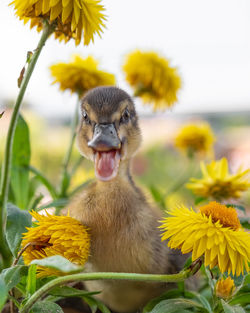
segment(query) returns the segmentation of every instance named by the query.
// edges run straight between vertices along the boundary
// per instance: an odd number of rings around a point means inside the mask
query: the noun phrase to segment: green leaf
[[[8,295],[8,299],[13,301],[13,302],[18,309],[20,309],[20,305],[21,306],[17,299],[9,294]]]
[[[54,207],[59,207],[63,206],[62,207],[67,205],[69,201],[68,199],[62,198],[60,199],[55,200],[43,205],[38,207],[36,210],[37,211],[38,211],[49,208]]]
[[[37,196],[38,192],[37,192],[39,187],[41,186],[41,183],[37,176],[36,175],[32,177],[29,181],[29,197],[28,210],[30,210],[31,204],[32,202],[33,204],[34,200]],[[39,193],[40,195],[40,192]]]
[[[226,204],[227,207],[232,207],[242,211],[245,213],[246,213],[245,207],[241,206],[243,205],[233,204]]]
[[[27,63],[29,64],[31,61],[33,54],[33,52],[32,51],[28,51],[27,53],[26,62]]]
[[[33,313],[63,313],[63,311],[61,307],[55,303],[54,302],[44,301],[37,301],[32,308]]]
[[[22,277],[26,275],[27,275],[27,266],[19,265],[17,266],[5,269],[1,272],[0,278],[3,279],[7,287],[7,289],[8,291],[17,285]]]
[[[17,207],[14,205],[8,202],[7,207],[7,215],[6,234],[6,238],[9,245],[11,251],[14,256],[16,256],[19,249],[22,238],[22,234],[26,232],[28,232],[27,231],[26,227],[30,227],[31,225],[31,215],[26,211],[21,210]]]
[[[53,199],[57,198],[57,193],[55,188],[54,187],[46,177],[44,174],[42,174],[39,170],[32,166],[29,166],[28,169],[30,171],[36,175],[37,179],[39,179],[41,183],[45,186],[50,193],[50,194]]]
[[[244,278],[243,285],[245,285],[250,284],[250,274],[247,274]]]
[[[98,308],[101,312],[106,313],[111,313],[109,309],[99,300],[95,298],[88,296],[84,296],[83,298],[86,303],[88,304],[91,309],[92,313],[95,313]]]
[[[189,267],[192,263],[192,257],[191,256],[187,258],[183,267],[185,269]]]
[[[101,293],[99,291],[93,292],[89,292],[85,290],[81,290],[73,288],[73,287],[66,286],[62,286],[60,287],[56,287],[49,291],[49,295],[57,296],[62,297],[76,297],[89,296],[97,294]]]
[[[36,290],[36,265],[32,265],[29,267],[27,279],[26,292],[26,296],[29,296],[33,294]]]
[[[208,301],[205,297],[200,294],[196,292],[189,292],[189,294],[192,294],[202,305],[209,313],[213,313],[212,309]]]
[[[36,209],[38,205],[44,197],[44,195],[40,194],[36,196],[35,195],[32,199],[31,198],[28,206],[28,210],[31,211],[36,210]]]
[[[143,312],[143,313],[147,313],[152,311],[152,310],[156,305],[157,304],[163,300],[175,298],[183,295],[183,293],[179,290],[170,290],[164,293],[160,296],[156,298],[155,298],[148,302],[146,306],[144,307]]]
[[[57,256],[53,256],[42,259],[33,260],[31,263],[31,264],[35,264],[41,266],[47,267],[62,271],[62,272],[66,273],[70,273],[77,272],[83,270],[83,267],[70,262],[69,260],[59,255],[55,255]]]
[[[246,284],[248,285],[241,286],[238,291],[237,294],[237,295],[241,294],[250,293],[250,284]]]
[[[98,309],[97,304],[94,298],[90,297],[85,297],[83,298],[86,303],[87,303],[90,308],[92,313],[95,313],[97,310]]]
[[[248,293],[249,295],[250,291],[250,274],[245,275],[242,280],[240,285],[238,286],[236,290],[236,294],[234,295],[233,299],[237,296],[241,294],[245,294]]]
[[[207,312],[207,310],[201,306],[201,305],[196,302],[191,300],[184,299],[178,298],[180,299],[172,299],[164,300],[158,303],[153,309],[150,313],[167,313],[165,312],[172,313],[179,312],[184,309],[194,308],[198,308],[199,310],[203,312]]]
[[[0,117],[1,119],[4,114],[4,111],[0,113]]]
[[[245,218],[240,218],[240,222],[243,227],[247,229],[250,229],[250,225],[249,218],[247,217]]]
[[[210,270],[206,267],[205,268],[205,273],[208,279],[208,283],[212,291],[213,289],[214,291],[215,285],[215,281],[212,277]]]
[[[29,166],[31,153],[30,151],[29,130],[27,124],[21,115],[18,118],[16,129],[13,142],[13,149],[11,167],[11,184],[12,188],[15,198],[15,204],[22,209],[26,209],[28,203],[29,187],[29,172],[27,168]]]
[[[249,304],[250,302],[250,293],[243,293],[245,294],[240,294],[235,296],[229,301],[230,305],[234,305],[239,304],[243,306]]]
[[[199,197],[195,199],[195,205],[197,205],[201,203],[202,202],[206,201],[208,199],[203,197]]]
[[[183,293],[185,292],[185,283],[183,280],[182,282],[178,282],[177,284],[178,288],[179,291]]]
[[[66,197],[67,195],[68,188],[70,184],[71,176],[70,177],[69,173],[66,172],[63,177],[61,185],[62,187],[61,186],[61,191],[60,196],[62,197]]]
[[[178,297],[192,299],[196,297],[196,294],[192,292],[186,291],[182,292],[181,290],[177,289],[172,289],[164,293],[159,297],[153,299],[144,307],[143,312],[144,313],[146,313],[151,312],[156,305],[157,304],[163,300],[170,299],[174,299]],[[204,297],[202,295],[202,300],[198,297],[201,304]],[[209,305],[208,304],[208,309],[205,311],[210,311],[211,309]],[[205,301],[206,302],[205,307],[207,306],[207,302]]]
[[[242,205],[241,205],[235,205],[235,208],[244,212],[245,214],[246,212],[245,206],[244,208]]]
[[[242,307],[238,306],[231,306],[225,302],[225,301],[221,299],[221,303],[224,311],[226,313],[245,313],[245,311]]]
[[[161,207],[161,208],[166,209],[164,196],[160,190],[154,186],[153,185],[149,187],[151,193],[154,199]]]
[[[0,313],[2,310],[3,306],[4,306],[7,299],[8,294],[8,290],[3,278],[0,275]]]

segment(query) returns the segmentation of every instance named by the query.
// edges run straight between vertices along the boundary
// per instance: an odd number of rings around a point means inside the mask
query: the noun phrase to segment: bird
[[[110,86],[101,86],[88,91],[81,100],[81,118],[77,133],[77,145],[81,154],[94,163],[96,180],[85,188],[71,200],[68,206],[69,214],[79,221],[89,229],[91,240],[90,256],[86,265],[86,272],[114,272],[159,274],[174,273],[180,270],[183,264],[183,259],[180,254],[168,248],[166,244],[161,242],[161,233],[158,227],[163,214],[161,210],[149,203],[142,191],[134,182],[131,172],[131,161],[141,145],[142,138],[134,102],[128,93],[118,87]],[[148,301],[164,292],[169,284],[162,283],[104,280],[84,282],[88,291],[101,291],[97,297],[112,310],[119,313],[125,313],[138,312]]]

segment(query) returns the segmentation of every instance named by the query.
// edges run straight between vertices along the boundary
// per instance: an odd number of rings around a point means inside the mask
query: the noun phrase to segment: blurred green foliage
[[[75,146],[73,150],[70,165],[65,176],[62,175],[62,164],[70,139],[69,128],[67,124],[46,124],[44,120],[27,110],[24,115],[25,119],[19,118],[13,146],[14,156],[12,160],[11,188],[8,200],[14,204],[9,203],[7,209],[7,228],[6,237],[16,261],[11,267],[2,271],[0,275],[0,299],[0,311],[8,297],[20,310],[24,309],[29,298],[51,281],[49,278],[42,280],[36,278],[36,265],[24,266],[22,262],[17,255],[20,245],[22,234],[31,223],[31,217],[26,210],[56,207],[56,214],[67,204],[68,199],[94,177],[93,163],[81,157]],[[174,148],[173,137],[165,138],[159,135],[159,141],[156,133],[155,142],[143,147],[133,161],[133,172],[136,180],[143,188],[149,199],[164,210],[179,205],[192,206],[202,199],[195,199],[193,193],[184,186],[190,177],[200,177],[199,159],[181,154]],[[210,271],[203,266],[201,270],[201,285],[198,292],[187,290],[184,282],[177,284],[178,288],[167,291],[160,297],[154,299],[147,304],[142,312],[147,313],[186,312],[247,312],[249,307],[249,276],[239,276],[236,282],[237,290],[227,302],[215,296],[214,291],[216,281],[221,275],[217,269]],[[240,146],[244,140],[248,141],[246,129],[246,118],[241,116],[239,125],[233,120],[234,126],[227,124],[228,118],[214,116],[211,122],[217,131],[216,157],[220,157],[222,155],[240,161],[245,152]],[[70,292],[76,297],[81,297],[91,308],[93,312],[98,309],[104,313],[110,313],[108,308],[88,292],[66,286],[53,288],[44,301],[37,301],[33,308],[33,312],[40,312],[42,307],[46,312],[63,311],[55,302]],[[244,208],[238,203],[246,228],[248,224],[246,218],[250,203],[250,195],[248,191],[240,201],[244,204]],[[53,260],[43,259],[33,264],[40,264],[52,261],[54,267],[59,269],[71,265],[68,260],[60,260],[58,256],[52,256]],[[7,109],[1,120],[6,123],[9,113]],[[12,295],[14,290],[23,301],[18,301]],[[65,189],[62,194],[60,182],[65,181]],[[0,144],[0,163],[4,146]],[[2,133],[0,137],[0,142],[4,141],[6,134]],[[72,264],[72,273],[74,272],[74,265]]]
[[[168,208],[182,203],[186,205],[194,205],[193,195],[191,191],[184,187],[189,177],[200,177],[199,159],[192,161],[178,152],[169,138],[162,138],[159,133],[160,140],[156,140],[154,144],[143,146],[134,159],[132,168],[136,181],[143,187],[146,194],[162,208]],[[32,130],[30,136],[32,152],[31,155],[31,165],[38,169],[56,187],[59,183],[61,178],[60,174],[62,169],[62,161],[70,140],[69,123],[70,119],[66,120],[50,121],[46,123],[44,119],[33,113],[29,109],[24,112],[25,118]],[[205,119],[210,123],[217,137],[217,142],[215,148],[215,157],[225,156],[230,160],[237,150],[239,145],[239,138],[244,141],[248,141],[246,129],[249,125],[248,124],[250,113],[242,112],[244,113],[233,113],[209,114],[197,116],[193,115],[192,118]],[[94,177],[93,163],[83,157],[80,161],[80,155],[75,145],[72,152],[71,167],[69,169],[75,171],[70,187],[71,190],[85,181]],[[185,123],[192,117],[188,115],[184,116],[166,117],[166,121],[176,119],[176,124]],[[250,208],[250,191],[244,194],[243,202],[246,208]],[[0,144],[0,163],[3,153],[4,145]],[[0,134],[0,143],[4,143],[4,134]],[[2,120],[8,116],[8,109]],[[240,150],[236,156],[240,159]],[[78,162],[79,166],[73,169]],[[239,165],[241,160],[238,160]]]

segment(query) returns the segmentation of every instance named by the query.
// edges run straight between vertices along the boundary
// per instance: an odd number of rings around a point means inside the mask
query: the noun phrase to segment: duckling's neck
[[[85,193],[86,201],[86,207],[84,215],[83,223],[92,229],[92,236],[107,233],[108,228],[110,232],[116,232],[123,228],[127,224],[131,224],[135,211],[146,205],[146,201],[144,196],[140,189],[135,184],[130,174],[130,160],[126,160],[121,162],[117,176],[109,181],[104,181],[98,180],[87,188],[87,192]]]
[[[131,175],[131,159],[126,159],[121,162],[117,176],[113,179],[109,181],[105,181],[97,180],[96,189],[98,192],[106,194],[106,197],[110,199],[110,197],[115,199],[115,203],[114,207],[117,211],[117,201],[119,197],[126,199],[130,199],[130,203],[132,200],[142,201],[144,204],[146,201],[145,196],[138,186],[135,183]]]
[[[116,177],[109,181],[104,181],[98,180],[97,183],[100,187],[104,188],[105,187],[110,188],[110,186],[119,183],[123,182],[122,183],[131,185],[133,188],[134,184],[131,174],[131,159],[125,159],[127,160],[122,160],[120,163],[118,172]]]

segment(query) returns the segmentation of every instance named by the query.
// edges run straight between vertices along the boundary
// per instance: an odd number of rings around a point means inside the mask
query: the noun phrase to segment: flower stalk
[[[54,28],[53,24],[49,24],[45,19],[44,24],[43,32],[37,47],[32,55],[26,72],[21,83],[19,92],[13,111],[9,127],[6,141],[6,145],[3,163],[1,182],[0,195],[0,223],[1,227],[0,234],[0,251],[2,255],[4,263],[8,264],[10,260],[11,256],[4,234],[5,233],[6,211],[6,207],[8,199],[9,186],[10,180],[10,173],[12,156],[13,140],[16,128],[17,121],[19,114],[23,98],[28,84],[40,54],[45,43],[49,36],[53,32]]]
[[[182,174],[177,177],[175,182],[168,188],[164,194],[164,198],[166,198],[170,195],[176,193],[188,180],[190,176],[190,173],[196,173],[197,167],[196,163],[193,157],[189,157],[189,162],[186,170],[187,171],[183,170]]]
[[[43,247],[50,246],[50,244],[44,242],[40,242],[36,241],[37,242],[30,242],[28,243],[21,249],[16,258],[12,264],[12,267],[16,266],[18,262],[22,255],[28,247],[33,246],[39,246]]]
[[[68,168],[71,157],[74,144],[76,136],[76,130],[78,122],[78,105],[80,97],[80,94],[78,94],[77,101],[73,118],[71,122],[71,136],[70,141],[67,152],[64,159],[63,163],[62,178],[60,192],[60,197],[65,197],[68,185],[68,183],[64,183],[68,181],[68,177],[69,173],[68,172]],[[61,208],[57,208],[56,214],[58,214],[60,209]]]
[[[19,313],[28,313],[32,307],[37,301],[43,297],[52,289],[57,286],[61,286],[65,284],[70,282],[98,280],[127,280],[134,281],[157,282],[165,282],[163,283],[172,282],[178,282],[182,281],[195,274],[199,269],[201,265],[201,262],[196,262],[193,266],[180,272],[176,274],[163,275],[159,274],[148,274],[126,273],[103,272],[93,273],[81,273],[69,275],[57,278],[47,283],[34,293],[20,310]]]

